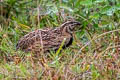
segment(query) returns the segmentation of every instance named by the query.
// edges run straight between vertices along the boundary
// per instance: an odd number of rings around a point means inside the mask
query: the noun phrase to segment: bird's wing
[[[66,35],[62,34],[60,30],[57,28],[57,29],[52,30],[54,31],[50,31],[49,35],[50,39],[49,37],[48,40],[44,40],[43,38],[43,47],[45,51],[51,50],[55,50],[59,49],[60,46],[64,39],[65,37],[66,39],[66,41],[65,41],[63,46],[67,45],[69,43],[71,36],[72,35]]]
[[[42,48],[44,51],[48,51],[52,49],[53,50],[57,50],[60,46],[62,42],[64,39],[64,38],[68,38],[67,39],[64,44],[64,45],[68,44],[70,36],[68,35],[63,35],[59,29],[56,29],[52,30],[36,30],[27,34],[19,40],[17,44],[16,49],[20,49],[26,52],[31,51],[35,51],[33,52],[37,51],[41,51]]]

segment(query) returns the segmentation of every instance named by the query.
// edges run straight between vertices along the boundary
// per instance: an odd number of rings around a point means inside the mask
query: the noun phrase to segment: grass
[[[120,11],[119,4],[120,2],[118,0],[110,1],[109,0],[103,1],[94,0],[92,3],[91,0],[80,1],[69,0],[71,1],[63,0],[64,1],[60,0],[53,1],[53,3],[50,2],[45,0],[45,3],[43,0],[39,1],[33,1],[27,0],[28,2],[23,1],[7,0],[2,2],[6,3],[4,5],[1,1],[0,6],[0,19],[1,17],[0,24],[0,79],[3,80],[14,80],[12,79],[21,80],[119,80],[120,78],[120,62],[119,58],[120,58],[119,54],[120,52],[119,46],[120,16]],[[61,51],[61,47],[56,53],[52,50],[49,54],[45,54],[40,57],[36,59],[33,58],[32,53],[25,53],[21,51],[16,51],[16,47],[15,47],[17,42],[21,37],[29,32],[34,30],[37,29],[54,28],[58,26],[63,22],[71,17],[76,19],[76,20],[81,22],[83,27],[85,27],[81,30],[78,30],[74,32],[74,40],[72,45],[68,48]],[[40,13],[39,8],[43,9]],[[8,18],[4,15],[6,15],[9,14]],[[64,44],[64,40],[61,45],[61,46]],[[8,13],[6,9],[10,10]],[[2,7],[7,7],[3,9]],[[22,4],[23,6],[20,5]]]
[[[1,54],[8,55],[15,55],[16,53],[15,59],[12,59],[14,60],[10,62],[6,62],[6,60],[1,55],[0,72],[1,72],[0,77],[1,79],[5,79],[9,80],[14,79],[46,79],[58,79],[58,78],[62,80],[63,79],[95,79],[93,80],[100,79],[119,79],[119,62],[120,64],[118,57],[119,59],[119,53],[117,53],[117,49],[116,40],[115,32],[120,30],[118,29],[116,30],[108,31],[101,34],[96,34],[95,32],[92,39],[89,39],[89,35],[88,34],[84,35],[87,39],[89,41],[84,43],[81,42],[85,40],[79,40],[79,36],[75,36],[77,41],[74,40],[73,44],[71,47],[64,50],[59,54],[61,55],[56,55],[54,52],[50,54],[49,55],[46,59],[43,58],[38,61],[37,63],[32,60],[30,52],[29,54],[20,52],[15,50],[14,42],[13,44],[8,35],[8,34],[4,35],[5,38],[2,39],[0,49],[5,52],[1,52]],[[21,54],[24,54],[26,58],[23,60],[19,62],[16,58],[18,57],[18,58],[22,59]]]

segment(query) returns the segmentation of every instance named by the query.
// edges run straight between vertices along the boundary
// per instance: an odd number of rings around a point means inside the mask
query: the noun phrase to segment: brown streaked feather
[[[80,25],[80,23],[76,21],[69,21],[65,23],[63,23],[60,27],[53,29],[41,30],[39,29],[31,32],[27,34],[19,40],[17,44],[16,49],[19,49],[25,51],[25,52],[32,51],[35,53],[37,52],[41,52],[43,48],[44,52],[46,52],[50,50],[57,50],[60,46],[62,42],[64,39],[65,37],[66,39],[66,40],[63,47],[64,48],[70,45],[71,44],[73,39],[72,32],[73,31],[75,26],[78,25]]]

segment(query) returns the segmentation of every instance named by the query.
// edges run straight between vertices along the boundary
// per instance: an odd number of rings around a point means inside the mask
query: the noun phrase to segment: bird
[[[38,29],[28,33],[28,34],[25,35],[21,38],[20,39],[17,44],[16,46],[16,50],[21,50],[25,52],[41,53],[41,52],[45,53],[51,51],[51,50],[56,51],[60,48],[60,46],[63,41],[64,40],[65,40],[63,45],[62,48],[65,49],[65,48],[70,46],[72,44],[73,40],[73,33],[75,30],[76,26],[80,26],[82,24],[78,21],[74,20],[71,20],[67,21],[62,24],[58,27],[57,27],[50,29]]]

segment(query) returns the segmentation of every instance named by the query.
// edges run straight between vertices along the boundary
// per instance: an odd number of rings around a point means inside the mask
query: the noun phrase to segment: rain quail
[[[19,49],[26,52],[30,52],[32,51],[34,53],[40,53],[42,50],[44,53],[49,51],[51,50],[55,50],[54,51],[58,50],[60,46],[64,39],[64,38],[66,39],[63,46],[61,47],[64,48],[65,48],[71,45],[73,40],[73,31],[74,31],[76,26],[80,26],[80,22],[74,20],[72,21],[67,21],[58,27],[54,29],[50,29],[44,30],[39,29],[31,32],[22,37],[18,42],[16,46],[17,51]]]

